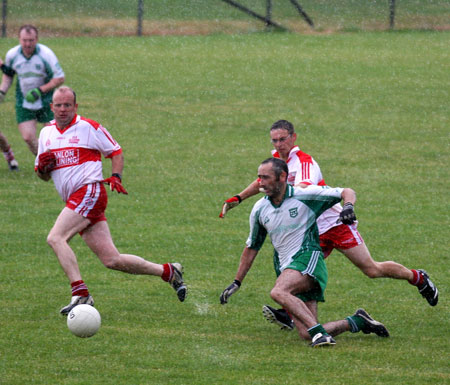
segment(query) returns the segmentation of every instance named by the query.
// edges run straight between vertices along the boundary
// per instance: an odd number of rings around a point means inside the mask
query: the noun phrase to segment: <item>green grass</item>
[[[235,36],[69,39],[41,39],[55,50],[65,71],[68,84],[77,90],[80,114],[102,122],[123,146],[126,160],[124,180],[129,196],[110,195],[107,217],[117,246],[122,252],[135,253],[156,262],[179,261],[184,265],[190,292],[185,304],[179,303],[172,289],[157,278],[127,275],[105,269],[77,236],[71,244],[78,256],[83,276],[95,299],[103,320],[101,331],[90,340],[72,337],[57,310],[69,300],[69,286],[45,238],[63,205],[51,182],[47,184],[34,177],[33,158],[20,137],[15,124],[12,91],[1,106],[0,126],[11,142],[21,166],[21,173],[9,173],[4,162],[0,164],[2,215],[0,219],[0,289],[2,300],[0,323],[0,371],[2,384],[354,384],[449,384],[448,217],[449,172],[448,33],[407,32],[309,36],[256,34]],[[387,325],[392,335],[389,339],[350,333],[339,336],[333,349],[312,350],[293,333],[282,333],[261,318],[261,305],[271,302],[269,293],[274,281],[270,245],[267,241],[242,287],[226,306],[219,305],[219,294],[233,279],[248,230],[248,215],[256,197],[233,210],[224,221],[217,218],[223,200],[242,190],[255,176],[257,166],[271,151],[267,128],[280,117],[294,122],[302,149],[315,156],[329,185],[353,187],[359,195],[356,209],[360,230],[376,260],[392,259],[412,268],[426,268],[441,292],[439,305],[432,309],[408,283],[389,280],[370,280],[336,252],[327,260],[330,276],[325,303],[319,306],[320,321],[342,319],[361,306]],[[0,53],[17,43],[15,39],[1,39]],[[105,176],[111,168],[105,161]]]
[[[38,0],[23,0],[8,3],[8,36],[15,36],[18,26],[22,23],[30,22],[38,25],[44,35],[61,34],[65,35],[76,34],[136,34],[137,0],[129,2],[121,0],[80,0],[76,1]],[[144,34],[166,34],[187,32],[183,28],[188,28],[189,33],[246,32],[262,31],[266,28],[264,24],[220,0],[153,0],[144,2]],[[373,30],[387,30],[389,26],[389,2],[385,0],[362,1],[358,0],[303,0],[299,2],[304,10],[312,19],[317,32]],[[450,16],[450,4],[448,0],[423,1],[419,0],[397,0],[395,25],[397,29],[448,29]],[[287,27],[292,31],[312,33],[312,31],[289,0],[272,1],[272,18]],[[239,3],[262,15],[266,15],[266,0],[238,0]],[[117,22],[111,24],[111,19]]]

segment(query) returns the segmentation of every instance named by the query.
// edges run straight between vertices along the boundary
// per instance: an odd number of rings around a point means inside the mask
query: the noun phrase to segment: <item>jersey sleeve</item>
[[[41,45],[42,53],[41,57],[45,64],[50,78],[61,78],[65,76],[65,75],[54,52],[49,48]]]
[[[7,52],[4,63],[2,66],[2,72],[6,75],[12,77],[14,76],[16,72],[13,68],[13,66],[14,60],[17,55],[17,47],[14,47]]]
[[[295,191],[294,197],[302,202],[312,210],[315,214],[317,218],[325,211],[341,201],[343,188],[335,187],[337,188],[332,188],[328,186],[319,186],[313,185],[303,189],[301,188],[296,188]]]
[[[250,231],[249,236],[246,242],[248,248],[256,250],[260,250],[265,240],[267,233],[266,229],[264,227],[260,222],[260,213],[261,211],[257,203],[255,205],[250,215],[250,220],[249,218],[250,226]]]
[[[100,123],[95,131],[97,149],[102,153],[105,158],[110,158],[121,153],[122,151],[121,147],[114,139],[111,135],[106,128],[104,128]]]

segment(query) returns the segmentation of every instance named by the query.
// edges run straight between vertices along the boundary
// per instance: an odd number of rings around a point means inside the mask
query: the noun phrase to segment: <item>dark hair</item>
[[[271,130],[283,129],[288,131],[289,135],[291,135],[295,133],[293,124],[286,120],[279,120],[272,124],[270,131]]]
[[[36,37],[38,37],[38,31],[36,27],[30,24],[24,24],[26,25],[22,25],[19,29],[19,37],[22,30],[24,30],[28,33],[31,33],[33,30],[36,34]]]
[[[282,173],[283,172],[285,172],[287,176],[289,173],[288,167],[286,162],[281,159],[270,157],[272,158],[268,158],[261,163],[261,165],[272,163],[272,170],[274,171],[276,178],[276,180],[279,180]]]

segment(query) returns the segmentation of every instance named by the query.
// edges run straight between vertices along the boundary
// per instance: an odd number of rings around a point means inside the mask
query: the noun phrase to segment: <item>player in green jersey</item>
[[[331,188],[327,186],[311,186],[307,188],[295,188],[287,184],[288,168],[283,159],[269,158],[262,162],[258,170],[259,187],[267,194],[254,205],[250,218],[250,233],[243,251],[234,282],[225,289],[220,297],[221,304],[227,303],[230,296],[239,289],[268,234],[275,249],[274,264],[278,278],[271,292],[271,298],[289,312],[302,339],[312,340],[312,346],[335,345],[334,336],[346,331],[373,333],[383,337],[389,336],[387,329],[379,322],[373,319],[361,308],[353,315],[343,320],[330,322],[323,325],[318,322],[317,313],[317,301],[324,301],[324,293],[327,283],[328,275],[320,244],[316,219],[326,210],[343,199],[344,207],[340,215],[341,221],[350,222],[356,219],[353,208],[356,198],[354,191],[348,188]]]

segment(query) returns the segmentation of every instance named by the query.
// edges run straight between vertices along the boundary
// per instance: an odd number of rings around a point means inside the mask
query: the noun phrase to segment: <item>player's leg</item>
[[[142,274],[162,276],[163,272],[163,265],[150,262],[138,256],[129,254],[120,254],[113,242],[108,225],[106,221],[100,221],[91,226],[84,231],[82,235],[83,239],[90,248],[98,257],[104,265],[108,268],[132,274]]]
[[[68,243],[73,236],[84,229],[89,225],[89,220],[78,214],[66,207],[61,212],[56,221],[47,238],[47,242],[55,253],[64,271],[71,282],[81,280],[81,276],[76,257],[73,251],[70,247]]]
[[[170,284],[175,290],[180,301],[184,301],[187,294],[187,289],[183,279],[183,269],[181,265],[177,263],[173,263],[159,264],[148,261],[141,257],[130,254],[121,254],[114,245],[107,222],[103,220],[96,223],[89,227],[83,232],[82,237],[85,242],[107,268],[117,270],[131,274],[138,274],[159,276],[162,279]]]
[[[0,149],[1,149],[10,169],[10,170],[14,171],[18,170],[18,163],[15,157],[11,147],[5,135],[1,132],[0,133]]]
[[[435,306],[438,301],[438,290],[425,271],[421,270],[409,269],[398,263],[391,261],[377,262],[373,260],[367,247],[363,241],[361,244],[348,248],[342,248],[343,243],[337,245],[337,249],[342,253],[365,274],[371,278],[380,278],[385,277],[389,278],[406,280],[412,285],[416,286],[421,294],[428,302],[431,306]]]
[[[65,207],[60,214],[57,219],[47,238],[47,242],[51,246],[57,257],[63,270],[68,278],[71,285],[71,292],[72,296],[69,304],[60,309],[60,314],[67,315],[72,308],[80,304],[85,304],[94,305],[93,299],[90,295],[87,287],[81,277],[76,256],[68,243],[73,236],[90,224],[89,221],[80,215]]]
[[[22,136],[22,137],[27,144],[31,152],[35,155],[37,155],[38,147],[38,140],[36,136],[36,125],[37,121],[35,120],[29,120],[18,123],[18,128]]]
[[[409,269],[398,263],[391,261],[377,262],[372,258],[368,249],[365,243],[363,243],[348,249],[337,249],[342,253],[356,266],[366,275],[371,278],[380,278],[384,277],[407,280],[409,281],[413,279],[413,272]]]
[[[271,292],[271,298],[289,312],[299,332],[300,338],[305,339],[306,335],[305,330],[309,335],[312,340],[311,346],[335,345],[335,342],[331,336],[329,336],[321,324],[317,322],[316,315],[312,313],[310,309],[303,301],[292,293],[305,293],[311,291],[317,284],[314,278],[306,274],[305,275],[298,271],[287,268],[281,273],[276,282],[274,287]]]

